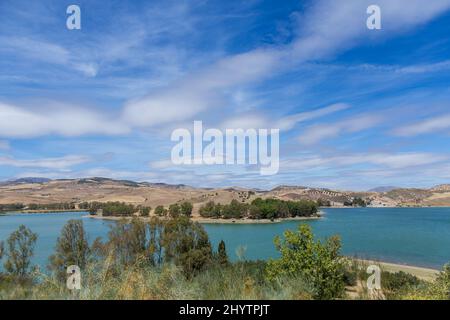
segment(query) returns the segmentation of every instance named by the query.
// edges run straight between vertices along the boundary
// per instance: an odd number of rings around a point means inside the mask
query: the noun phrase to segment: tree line
[[[232,200],[230,204],[224,205],[210,201],[200,208],[199,212],[202,217],[212,218],[235,219],[247,218],[254,219],[272,219],[295,217],[310,217],[316,215],[318,211],[318,204],[315,202],[310,200],[288,201],[277,199],[265,199],[257,198],[249,204],[241,203],[236,200]]]

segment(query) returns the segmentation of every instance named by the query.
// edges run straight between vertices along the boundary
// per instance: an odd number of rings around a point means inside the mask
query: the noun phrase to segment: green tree
[[[225,242],[222,240],[221,240],[218,246],[217,260],[220,265],[228,265],[229,262],[226,250]]]
[[[186,201],[181,204],[180,209],[181,214],[189,217],[191,216],[193,208],[193,205],[189,202]]]
[[[65,225],[61,231],[60,237],[58,239],[56,244],[55,253],[48,259],[50,260],[49,269],[53,271],[59,279],[64,279],[66,275],[66,270],[68,266],[75,265],[79,266],[81,270],[84,270],[88,262],[90,254],[90,249],[89,245],[82,221],[80,220],[70,220]]]
[[[156,215],[161,217],[166,215],[167,213],[167,209],[166,209],[161,205],[160,205],[155,208],[155,213]]]
[[[7,259],[4,265],[5,270],[9,273],[13,275],[21,277],[25,277],[30,271],[31,267],[31,259],[34,253],[34,249],[36,241],[38,236],[29,229],[22,224],[18,229],[11,234],[7,240],[7,244],[8,250],[6,251],[6,255]]]
[[[151,207],[145,207],[141,208],[141,215],[145,217],[148,217],[150,213],[151,209]]]
[[[266,270],[266,273],[269,280],[273,280],[280,276],[301,276],[313,289],[315,298],[320,299],[331,299],[341,297],[344,290],[344,266],[339,253],[341,246],[340,241],[338,237],[331,237],[323,244],[319,241],[315,241],[310,226],[306,225],[301,225],[298,231],[294,232],[289,230],[284,233],[284,239],[282,240],[277,236],[274,241],[277,249],[281,253],[281,258],[276,260],[269,260]]]
[[[108,243],[109,251],[114,255],[116,262],[119,267],[132,265],[138,261],[145,263],[146,262],[151,262],[152,258],[151,251],[149,250],[148,233],[147,225],[141,220],[135,217],[131,222],[124,220],[120,221],[111,227],[108,237]]]
[[[172,262],[181,267],[187,277],[191,277],[200,271],[210,263],[212,259],[212,248],[207,233],[201,225],[193,222],[188,218],[184,216],[180,216],[179,218],[168,220],[164,228],[163,239],[165,255],[165,260],[168,262]]]
[[[169,207],[169,215],[173,218],[177,218],[180,214],[181,207],[177,204],[171,204]]]

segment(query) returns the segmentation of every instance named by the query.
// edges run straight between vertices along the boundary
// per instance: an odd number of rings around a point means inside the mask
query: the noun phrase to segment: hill
[[[91,178],[53,180],[38,178],[29,178],[3,182],[0,186],[0,204],[7,204],[18,203],[29,204],[33,203],[44,204],[68,202],[78,204],[82,202],[99,202],[118,201],[138,205],[150,206],[154,208],[159,205],[167,206],[175,202],[190,201],[194,206],[194,215],[200,206],[211,200],[224,205],[234,199],[247,204],[257,197],[266,198],[275,198],[285,200],[296,200],[305,199],[317,201],[318,200],[336,207],[350,204],[356,199],[362,199],[368,206],[381,207],[410,206],[450,206],[450,185],[441,185],[430,189],[408,188],[397,188],[386,191],[357,192],[305,187],[306,186],[280,186],[270,190],[264,190],[240,188],[196,188],[185,185],[172,185],[161,183],[138,182],[126,180],[117,180],[106,178],[95,177]]]

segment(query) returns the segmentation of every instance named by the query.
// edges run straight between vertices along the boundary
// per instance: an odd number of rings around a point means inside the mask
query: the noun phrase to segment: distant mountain
[[[448,184],[443,184],[436,186],[430,189],[431,191],[440,192],[450,192],[450,185]]]
[[[398,187],[392,186],[381,186],[379,187],[378,187],[368,190],[368,192],[380,192],[378,193],[388,192],[393,190],[398,189]]]
[[[29,183],[36,184],[46,183],[50,181],[51,181],[51,179],[38,177],[23,177],[25,178],[21,178],[14,180],[5,182],[5,184],[25,184]]]

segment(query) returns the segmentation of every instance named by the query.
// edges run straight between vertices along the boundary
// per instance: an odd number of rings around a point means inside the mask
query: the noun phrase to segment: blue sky
[[[0,180],[30,176],[69,178],[97,176],[155,182],[178,183],[207,187],[236,186],[267,188],[283,184],[362,190],[384,185],[428,187],[450,181],[450,0],[411,0],[225,1],[49,1],[1,0],[0,6]],[[280,172],[273,176],[261,176],[258,169],[250,166],[176,166],[170,163],[171,133],[175,128],[192,128],[193,120],[202,120],[206,128],[280,128]],[[366,9],[372,3],[381,7],[382,30],[368,30]],[[73,3],[81,7],[81,30],[68,30],[66,8]]]

